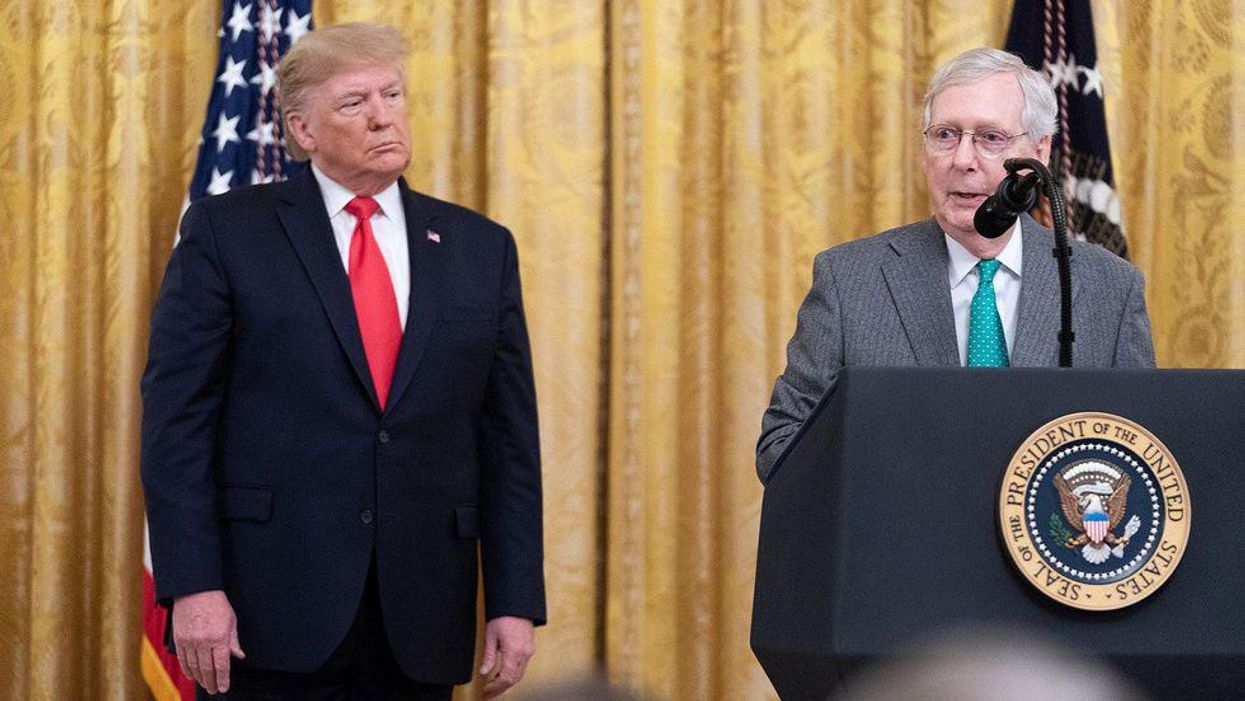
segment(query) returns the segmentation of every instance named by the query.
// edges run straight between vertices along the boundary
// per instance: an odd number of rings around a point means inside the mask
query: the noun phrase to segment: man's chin
[[[973,220],[976,210],[952,212],[952,216],[943,216],[937,217],[939,223],[945,232],[958,240],[977,235]]]
[[[410,158],[409,153],[405,152],[394,151],[377,154],[372,160],[373,167],[375,171],[392,173],[394,178],[402,174],[406,169],[410,162]]]

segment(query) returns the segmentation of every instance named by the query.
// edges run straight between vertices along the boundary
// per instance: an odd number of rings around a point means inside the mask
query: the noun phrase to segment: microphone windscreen
[[[974,216],[974,226],[978,233],[985,238],[992,239],[1002,236],[1014,223],[1018,214],[1004,204],[999,195],[995,194],[988,197],[978,209]]]

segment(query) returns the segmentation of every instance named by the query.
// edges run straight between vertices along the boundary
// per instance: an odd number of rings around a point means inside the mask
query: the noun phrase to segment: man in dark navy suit
[[[232,699],[450,699],[452,686],[472,679],[478,572],[483,572],[486,632],[481,674],[490,675],[485,696],[500,694],[519,680],[534,649],[533,626],[545,622],[540,472],[535,397],[514,240],[506,229],[473,212],[411,191],[400,177],[410,160],[402,36],[390,27],[348,25],[311,32],[290,50],[278,68],[278,84],[292,149],[312,164],[290,181],[244,188],[197,202],[188,210],[153,313],[148,365],[143,378],[142,470],[158,599],[171,608],[172,637],[184,670],[208,693]]]

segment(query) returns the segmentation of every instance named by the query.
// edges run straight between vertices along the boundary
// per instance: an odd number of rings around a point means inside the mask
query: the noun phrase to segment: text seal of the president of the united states
[[[1025,578],[1041,592],[1064,605],[1089,610],[1109,610],[1127,607],[1154,593],[1172,575],[1185,552],[1192,510],[1185,478],[1171,451],[1154,435],[1134,421],[1107,413],[1081,412],[1054,419],[1031,434],[1017,450],[1007,467],[999,495],[999,515],[1002,537],[1011,558]]]

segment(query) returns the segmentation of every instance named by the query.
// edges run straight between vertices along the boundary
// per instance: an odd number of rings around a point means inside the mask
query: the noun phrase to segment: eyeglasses
[[[945,154],[956,150],[965,135],[970,137],[979,155],[986,157],[996,157],[1003,154],[1008,148],[1013,140],[1027,134],[1027,132],[1011,135],[997,129],[988,129],[977,132],[970,132],[946,125],[931,125],[923,131],[925,143],[933,152]]]

